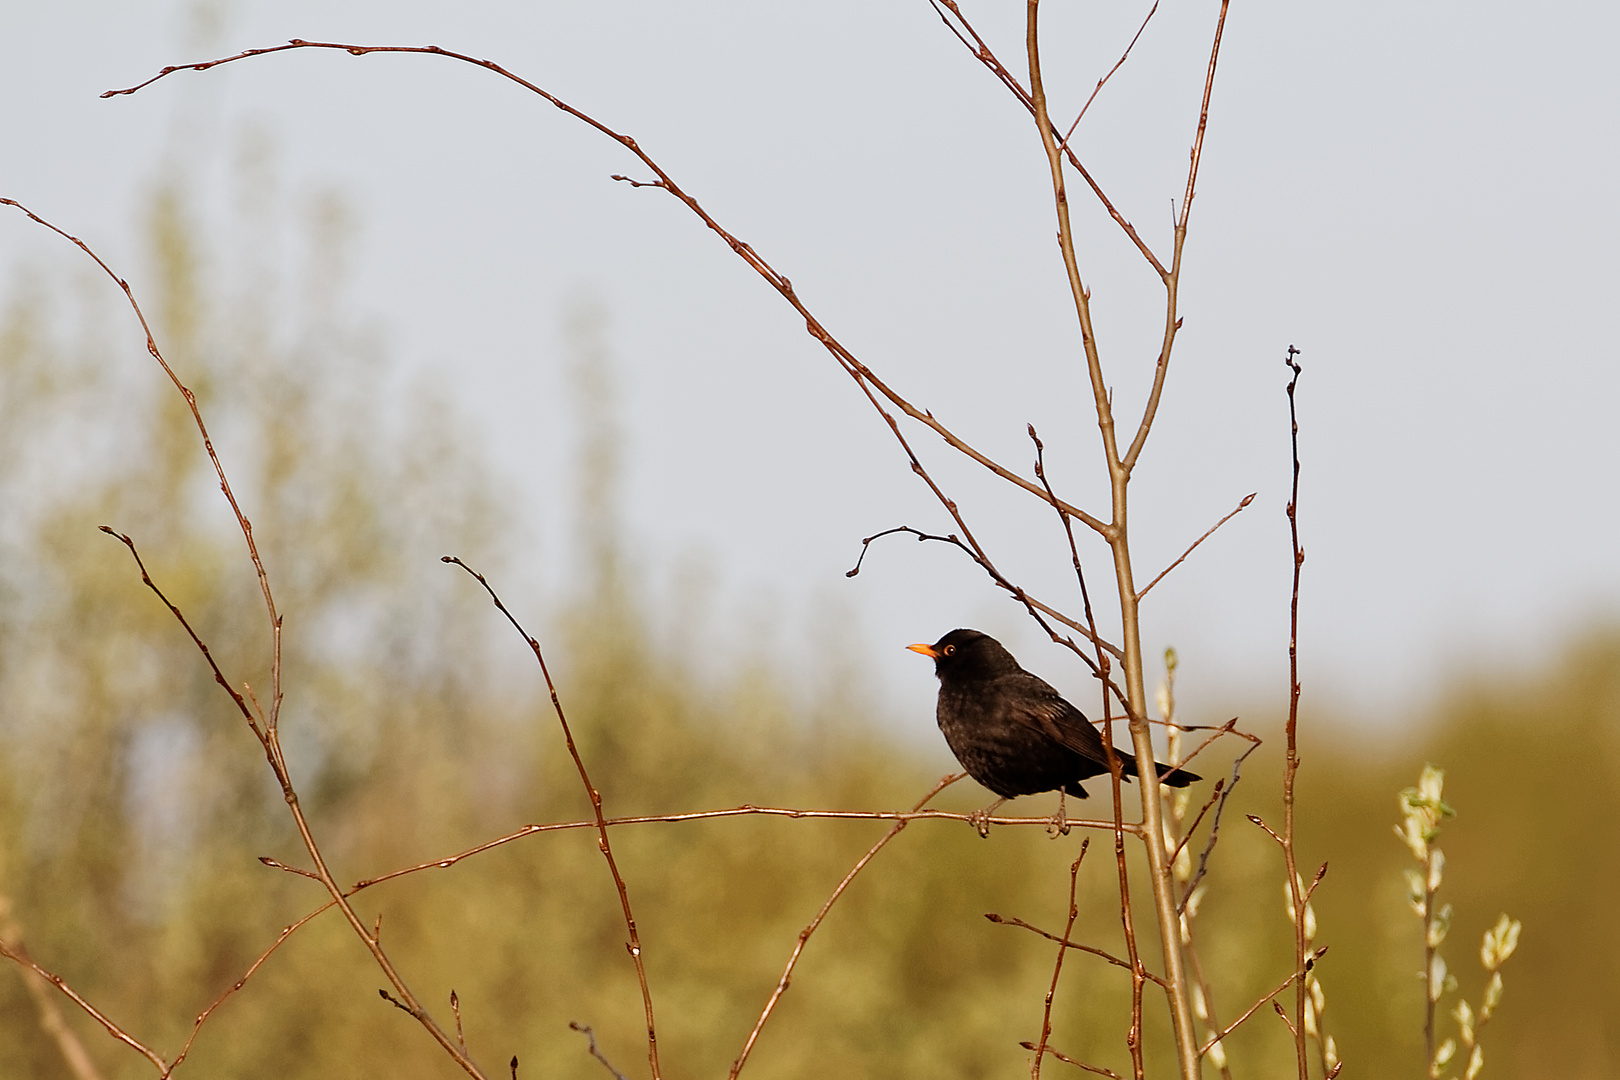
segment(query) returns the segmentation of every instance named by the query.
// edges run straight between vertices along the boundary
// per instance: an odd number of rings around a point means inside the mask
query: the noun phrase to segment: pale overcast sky
[[[674,199],[607,179],[645,172],[619,147],[488,72],[434,58],[296,52],[168,78],[132,97],[98,99],[170,65],[298,38],[446,47],[495,60],[636,138],[726,225],[775,263],[826,325],[891,383],[1005,463],[1028,471],[1027,422],[1041,429],[1054,482],[1074,502],[1105,511],[1096,429],[1057,252],[1044,155],[1028,116],[947,32],[925,0],[444,2],[221,2],[200,22],[185,3],[5,2],[0,48],[0,190],[87,239],[142,288],[136,212],[153,179],[179,160],[214,204],[244,140],[268,139],[291,200],[336,187],[358,214],[358,307],[399,359],[456,387],[534,527],[531,610],[553,600],[569,576],[570,412],[562,322],[574,298],[593,295],[608,311],[629,436],[629,522],[652,581],[702,551],[726,589],[721,611],[792,656],[827,609],[839,612],[900,730],[931,728],[932,673],[901,647],[965,623],[1005,636],[1029,665],[1090,700],[1080,676],[967,561],[940,547],[889,540],[848,580],[861,537],[898,524],[949,530],[878,418],[775,294]],[[1147,600],[1147,646],[1180,648],[1183,697],[1218,720],[1265,695],[1284,703],[1287,589],[1285,349],[1301,347],[1307,570],[1302,642],[1308,701],[1345,700],[1370,722],[1408,717],[1451,671],[1542,658],[1578,626],[1619,612],[1616,282],[1620,5],[1384,1],[1353,5],[1239,0],[1230,11],[1186,261],[1182,331],[1159,423],[1136,478],[1138,580],[1145,580],[1251,490],[1260,497]],[[1153,246],[1167,251],[1172,201],[1180,197],[1215,4],[1168,0],[1076,135],[1081,155]],[[1102,345],[1121,416],[1136,416],[1160,328],[1154,281],[1073,183]],[[933,437],[911,433],[1012,577],[1068,604],[1068,551],[1052,516],[983,482]],[[1090,24],[1051,0],[1044,48],[1056,113],[1071,115],[1129,38],[1147,3]],[[0,219],[0,288],[13,288],[15,265],[67,258],[19,216]],[[1004,60],[1022,71],[1020,4],[964,2]],[[1110,591],[1107,553],[1088,545],[1094,594]]]

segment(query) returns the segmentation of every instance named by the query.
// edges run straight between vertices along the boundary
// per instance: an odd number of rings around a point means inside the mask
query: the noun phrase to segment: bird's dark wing
[[[1043,680],[1025,671],[1001,680],[1007,687],[1013,720],[1036,729],[1056,743],[1105,770],[1107,760],[1101,736],[1083,714]],[[1122,754],[1126,775],[1134,774],[1134,759]]]

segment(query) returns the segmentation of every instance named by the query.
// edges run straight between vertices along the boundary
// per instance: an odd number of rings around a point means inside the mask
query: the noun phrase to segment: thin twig
[[[1068,948],[1094,955],[1104,960],[1109,964],[1130,971],[1132,967],[1130,963],[1115,956],[1105,950],[1073,940],[1066,936],[1055,935],[1022,919],[987,912],[985,918],[994,924],[1011,926],[1027,930],[1039,936]],[[1163,978],[1152,972],[1144,971],[1145,978],[1163,986]]]
[[[1225,778],[1218,778],[1213,785],[1211,793],[1195,817],[1192,823],[1180,837],[1174,848],[1169,850],[1168,856],[1172,864],[1176,861],[1212,806],[1217,802],[1225,787]],[[1177,768],[1186,762],[1176,762]]]
[[[1084,573],[1070,517],[1054,504],[1071,553],[1071,561],[1082,597],[1084,611],[1087,622],[1086,627],[1076,627],[1098,646],[1105,644],[1097,634],[1086,585]],[[1100,656],[1095,662],[1088,658],[1072,642],[1064,641],[1066,645],[1089,664],[1096,676],[1105,686],[1104,695],[1111,689],[1121,706],[1129,711],[1128,695],[1110,679]],[[1044,445],[1033,424],[1028,423],[1027,433],[1036,450],[1035,475],[1049,495],[1056,497],[1045,468]],[[1110,655],[1117,660],[1123,660],[1123,654],[1119,649],[1109,646]],[[1057,635],[1052,634],[1053,639],[1057,641]]]
[[[1323,947],[1307,958],[1306,962],[1271,991],[1261,997],[1235,1020],[1213,1036],[1199,1048],[1198,1053],[1200,1057],[1208,1053],[1211,1047],[1225,1039],[1259,1009],[1268,1002],[1276,1003],[1272,1000],[1290,985],[1303,978],[1315,961],[1327,952],[1327,948]]]
[[[266,856],[259,856],[258,861],[265,866],[314,880],[319,881],[319,876],[309,870],[285,864]]]
[[[863,538],[861,552],[854,567],[846,573],[846,577],[857,577],[871,544],[888,535],[907,534],[915,536],[919,542],[932,541],[945,543],[957,547],[987,570],[994,580],[1036,613],[1048,616],[1076,631],[1117,658],[1121,655],[1119,648],[1105,639],[1093,640],[1094,629],[1080,623],[1001,578],[998,572],[979,558],[978,554],[954,534],[946,535],[931,534],[902,524]],[[1077,654],[1091,666],[1094,674],[1099,671],[1096,666],[1076,648]],[[1054,641],[1062,643],[1062,638],[1047,629]],[[1068,516],[1060,509],[1058,513],[1068,522]]]
[[[134,1049],[160,1070],[161,1075],[167,1075],[168,1065],[160,1055],[130,1035],[71,987],[59,976],[35,963],[20,946],[9,945],[4,940],[0,940],[0,955],[12,960],[54,986],[77,1005],[82,1011],[93,1019],[115,1039]]]
[[[25,967],[20,974],[25,988],[33,999],[39,1015],[39,1028],[55,1045],[74,1080],[103,1080],[103,1076],[74,1028],[69,1024],[50,989],[51,983],[33,970]],[[9,925],[4,913],[6,902],[4,897],[0,897],[0,935],[11,941],[10,949],[25,954],[25,950],[14,925]]]
[[[913,420],[933,430],[952,447],[1002,479],[1044,499],[1040,488],[976,449],[935,418],[930,411],[918,407],[891,388],[830,333],[795,293],[791,281],[710,215],[695,198],[686,192],[632,137],[619,132],[535,84],[493,62],[434,46],[373,46],[294,39],[283,45],[249,50],[213,60],[165,67],[156,76],[128,88],[105,91],[102,98],[133,93],[178,71],[201,71],[248,58],[300,49],[339,51],[355,56],[383,53],[421,54],[444,57],[477,66],[512,81],[625,147],[658,178],[640,185],[662,189],[684,204],[776,290],[805,320],[806,330],[864,390],[872,389]],[[1108,527],[1096,517],[1065,503],[1064,509],[1091,528],[1106,535]]]
[[[1230,781],[1223,790],[1214,815],[1208,840],[1200,855],[1197,868],[1189,880],[1176,909],[1178,914],[1184,911],[1192,894],[1207,873],[1209,861],[1219,838],[1220,826],[1227,802],[1240,779],[1242,763],[1263,743],[1258,737],[1233,727],[1233,733],[1248,740],[1251,746],[1233,761]]]
[[[1250,814],[1246,815],[1247,819],[1267,833],[1273,840],[1281,846],[1285,844],[1284,838],[1275,830],[1270,827],[1262,818],[1257,815]]]
[[[629,1080],[626,1076],[611,1063],[600,1051],[593,1028],[589,1025],[584,1025],[570,1020],[569,1026],[572,1030],[584,1034],[588,1043],[588,1052],[595,1058],[618,1080]]]
[[[753,1049],[761,1032],[790,983],[792,973],[808,941],[853,880],[877,854],[907,826],[908,821],[900,820],[895,823],[854,865],[838,884],[812,920],[801,930],[777,985],[772,992],[728,1073],[728,1080],[736,1080]],[[962,778],[963,773],[944,776],[914,807],[914,811],[920,810],[946,787]]]
[[[1292,455],[1292,485],[1286,512],[1290,527],[1293,557],[1290,610],[1289,663],[1290,692],[1286,736],[1285,770],[1283,783],[1284,825],[1281,839],[1293,913],[1296,963],[1303,966],[1307,949],[1305,903],[1298,872],[1295,848],[1295,818],[1296,778],[1300,763],[1297,746],[1298,707],[1301,693],[1297,651],[1299,592],[1304,553],[1299,537],[1297,514],[1300,468],[1295,390],[1301,369],[1296,359],[1300,351],[1290,344],[1285,361],[1293,374],[1287,384]],[[1307,988],[1302,978],[1295,989],[1295,1023],[1290,1025],[1294,1035],[1298,1080],[1309,1080],[1306,1030]]]
[[[193,391],[187,387],[164,357],[131,287],[88,245],[12,199],[0,198],[0,205],[11,205],[35,222],[71,242],[88,257],[120,288],[144,333],[147,349],[186,403],[220,485],[243,536],[257,576],[270,626],[270,669],[271,691],[268,710],[259,710],[263,724],[255,723],[254,711],[214,667],[212,655],[177,608],[165,598],[142,568],[144,580],[180,621],[250,725],[265,754],[301,840],[321,882],[399,996],[400,1005],[417,1020],[464,1071],[483,1080],[483,1073],[419,1003],[381,946],[352,907],[327,866],[294,787],[279,740],[279,711],[282,700],[282,623],[252,531],[252,525],[241,508],[214,447]],[[108,532],[124,540],[134,554],[134,545],[108,528]],[[133,1046],[139,1046],[131,1037],[118,1033]],[[92,1016],[107,1022],[83,1003]]]
[[[774,816],[794,819],[908,821],[937,820],[973,824],[984,821],[996,826],[1048,827],[1052,822],[1051,817],[992,817],[985,819],[972,814],[936,810],[900,811],[825,810],[746,805],[731,808],[663,814],[605,818],[600,824],[610,828],[632,825],[710,820],[748,816]],[[419,863],[358,881],[354,888],[359,889],[424,870],[448,868],[467,858],[526,837],[548,832],[598,828],[595,818],[543,824],[532,824],[451,855]],[[1113,831],[1115,822],[1103,819],[1064,818],[1063,827]],[[1125,833],[1136,835],[1140,829],[1139,823],[1125,822]]]
[[[598,846],[608,866],[617,891],[629,939],[627,947],[635,969],[643,1002],[650,1072],[653,1080],[659,1080],[661,1075],[652,995],[646,972],[642,947],[626,884],[612,851],[600,792],[592,781],[577,747],[554,681],[537,639],[527,632],[507,607],[485,577],[454,556],[444,556],[441,561],[458,566],[474,578],[484,589],[497,609],[523,638],[534,655],[543,677],[568,750],[591,803],[598,837]]]
[[[135,561],[141,576],[142,583],[155,594],[177,620],[203,656],[218,684],[231,696],[256,738],[263,742],[264,734],[242,694],[237,691],[223,673],[209,648],[198,635],[182,612],[167,596],[151,577],[144,562],[131,537],[106,525],[100,525],[98,530],[119,540],[128,550]]]
[[[272,708],[266,720],[266,730],[274,731],[280,702],[280,642],[281,620],[271,592],[267,573],[253,537],[251,524],[239,504],[214,447],[193,392],[180,379],[161,352],[144,313],[127,281],[114,272],[108,264],[83,241],[36,214],[21,203],[9,198],[0,198],[0,205],[12,205],[33,221],[66,239],[92,260],[122,291],[145,336],[147,350],[185,401],[219,481],[221,491],[229,504],[243,536],[255,571],[272,628]],[[226,689],[237,697],[227,682]]]
[[[1186,188],[1180,215],[1175,228],[1171,265],[1167,273],[1161,271],[1166,287],[1166,312],[1163,336],[1152,388],[1137,431],[1129,449],[1121,460],[1127,473],[1133,468],[1144,447],[1160,401],[1175,336],[1181,326],[1178,310],[1180,273],[1192,203],[1196,192],[1196,180],[1201,159],[1220,47],[1230,0],[1222,0],[1213,36],[1197,128],[1191,150]]]
[[[1161,580],[1178,566],[1200,545],[1229,520],[1248,506],[1257,495],[1252,493],[1242,499],[1236,508],[1223,517],[1188,547],[1185,552],[1140,590],[1136,594],[1138,602]]]
[[[1163,986],[1163,980],[1148,973],[1141,962],[1134,930],[1128,867],[1124,846],[1125,826],[1123,814],[1122,765],[1113,744],[1113,710],[1109,690],[1114,684],[1109,677],[1110,661],[1099,648],[1096,659],[1102,683],[1102,716],[1104,753],[1109,772],[1115,864],[1119,890],[1121,923],[1132,980],[1131,999],[1132,1021],[1127,1038],[1135,1080],[1141,1080],[1145,1069],[1141,1043],[1142,996],[1145,979],[1152,978]],[[1068,540],[1085,618],[1095,641],[1095,616],[1076,544],[1067,517],[1059,513]],[[1037,451],[1035,473],[1042,483],[1049,486],[1044,467],[1044,446],[1031,423],[1028,433]],[[1131,705],[1124,694],[1115,694],[1129,715]]]
[[[1120,692],[1108,677],[1108,659],[1099,653],[1094,667],[1103,683],[1103,737],[1105,757],[1109,772],[1114,824],[1114,855],[1119,886],[1121,921],[1129,958],[1128,968],[1132,976],[1132,1022],[1128,1038],[1135,1080],[1141,1080],[1144,1070],[1141,1042],[1142,997],[1145,979],[1150,977],[1141,962],[1135,939],[1133,919],[1131,913],[1128,869],[1124,848],[1122,766],[1113,745],[1112,704],[1108,693],[1111,688],[1129,716],[1132,712],[1128,695]],[[1077,545],[1068,516],[1058,509],[1059,519],[1067,540],[1087,622],[1095,635],[1095,618]],[[1045,468],[1043,443],[1031,422],[1026,429],[1036,451],[1035,474],[1050,493],[1051,487]],[[1037,1052],[1032,1068],[1032,1076],[1038,1076],[1043,1053]],[[1031,57],[1032,72],[1039,72],[1032,50]],[[1041,1050],[1045,1049],[1047,1033],[1043,1027]],[[1039,88],[1039,79],[1036,73],[1031,82]],[[1164,980],[1152,977],[1163,986]],[[1049,1015],[1050,996],[1046,1002]]]
[[[942,21],[988,70],[1012,92],[1022,106],[1034,116],[1037,112],[1032,96],[1000,61],[962,13],[955,0],[930,0]],[[1110,217],[1125,233],[1144,258],[1163,279],[1170,274],[1128,220],[1124,218],[1066,141],[1066,136],[1060,139],[1049,117],[1045,119],[1055,138],[1062,143],[1060,149],[1070,165],[1081,176]],[[942,8],[949,11],[961,26],[960,31],[945,14]]]
[[[1093,1073],[1117,1080],[1124,1080],[1118,1074],[1108,1068],[1091,1065],[1071,1057],[1047,1045],[1043,1050],[1043,1054],[1052,1056],[1065,1063]],[[1035,1052],[1037,1048],[1035,1044],[1026,1040],[1018,1044],[1023,1048]]]
[[[1065,145],[1069,142],[1084,116],[1104,86],[1125,63],[1137,42],[1141,37],[1159,7],[1159,0],[1154,0],[1153,4],[1137,31],[1114,66],[1100,79],[1062,139]]]
[[[242,975],[208,1005],[194,1020],[192,1029],[179,1053],[163,1074],[166,1078],[185,1061],[204,1024],[227,999],[242,989],[246,983],[281,945],[296,931],[319,915],[337,905],[337,900],[329,900],[324,904],[283,928],[273,943],[254,960]]]

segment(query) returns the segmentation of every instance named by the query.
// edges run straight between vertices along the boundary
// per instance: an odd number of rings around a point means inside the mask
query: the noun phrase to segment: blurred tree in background
[[[236,680],[266,686],[267,634],[252,572],[183,405],[150,362],[106,282],[66,282],[27,272],[0,331],[0,900],[33,955],[132,1032],[172,1054],[198,1012],[322,894],[313,882],[261,866],[259,854],[301,865],[304,856],[258,749],[196,653],[101,523],[132,535],[152,572]],[[520,581],[494,472],[440,390],[405,385],[342,304],[346,216],[338,199],[316,200],[305,267],[291,279],[253,261],[251,245],[205,250],[181,186],[164,186],[150,201],[151,272],[132,279],[171,361],[198,393],[286,614],[284,735],[295,780],[340,881],[444,856],[529,822],[581,819],[590,812],[525,649],[444,553]],[[1620,705],[1620,636],[1594,634],[1551,671],[1460,684],[1426,729],[1391,750],[1306,726],[1302,858],[1332,865],[1317,899],[1331,1030],[1353,1076],[1421,1075],[1421,942],[1405,905],[1395,797],[1427,759],[1445,765],[1458,818],[1448,832],[1455,969],[1476,998],[1468,944],[1506,908],[1527,928],[1488,1047],[1487,1075],[1608,1076],[1620,1065],[1619,932],[1606,911],[1616,883],[1608,833]],[[576,594],[550,613],[508,588],[505,600],[554,644],[563,699],[610,814],[660,813],[753,804],[888,809],[912,804],[936,778],[913,748],[890,741],[843,678],[806,700],[753,656],[708,671],[643,601],[645,571],[626,560],[610,358],[601,314],[582,306],[570,330],[582,427],[578,516],[592,559]],[[1052,965],[1051,943],[981,917],[993,911],[1060,931],[1078,837],[920,821],[880,855],[814,938],[747,1071],[762,1077],[1012,1076],[1023,1071]],[[525,1076],[601,1076],[567,1021],[594,1024],[608,1057],[636,1076],[643,1056],[640,1008],[618,906],[590,832],[547,833],[361,893],[357,901],[425,1001],[459,993],[472,1052],[489,1066],[517,1054]],[[613,839],[638,912],[669,1075],[719,1075],[735,1056],[801,928],[885,823],[746,818],[619,828]],[[208,1022],[183,1072],[207,1077],[450,1076],[457,1070],[410,1021],[377,997],[378,975],[337,915],[304,927]],[[1291,948],[1275,847],[1240,815],[1277,816],[1278,738],[1249,761],[1224,826],[1198,931],[1219,1017],[1229,1019],[1288,972]],[[1079,955],[1066,963],[1052,1044],[1084,1059],[1126,1069],[1127,976]],[[65,1069],[14,964],[0,970],[0,1077],[55,1078]],[[1079,938],[1121,952],[1110,845],[1102,835],[1081,871]],[[1263,1014],[1226,1042],[1239,1075],[1291,1071],[1287,1031]],[[151,1069],[59,999],[105,1076],[146,1076]],[[942,804],[974,809],[983,793],[963,783]]]

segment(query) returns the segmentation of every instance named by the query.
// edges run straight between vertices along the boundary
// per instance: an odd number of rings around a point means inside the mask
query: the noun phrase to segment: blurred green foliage
[[[322,901],[314,882],[261,866],[257,856],[306,861],[256,744],[119,544],[95,530],[103,522],[133,535],[157,581],[186,612],[230,675],[264,693],[269,639],[255,580],[183,405],[157,371],[105,282],[59,290],[31,276],[0,331],[0,895],[32,954],[140,1039],[172,1055],[205,1007],[293,920]],[[341,881],[438,858],[531,822],[580,819],[590,812],[527,651],[469,579],[436,559],[451,551],[503,581],[501,492],[440,393],[400,391],[382,356],[341,314],[342,211],[328,202],[315,217],[303,291],[258,282],[236,299],[219,295],[178,189],[154,196],[145,295],[168,358],[197,392],[286,612],[284,741],[312,823]],[[1446,834],[1459,943],[1511,910],[1527,927],[1491,1037],[1487,1076],[1606,1076],[1617,1063],[1616,964],[1610,821],[1620,701],[1620,637],[1597,635],[1546,676],[1476,681],[1451,696],[1429,732],[1383,753],[1306,730],[1301,865],[1332,864],[1317,898],[1329,1021],[1350,1076],[1421,1075],[1420,942],[1403,897],[1395,796],[1426,757],[1446,765],[1459,817]],[[551,650],[565,706],[610,815],[757,805],[891,809],[911,804],[937,779],[838,681],[807,702],[756,662],[699,672],[684,641],[650,631],[613,501],[618,453],[599,317],[583,311],[572,330],[583,429],[578,516],[594,562],[565,611],[549,618],[518,592],[505,597]],[[1054,956],[1050,942],[982,918],[993,911],[1061,931],[1077,836],[920,821],[875,859],[812,940],[744,1075],[760,1077],[1010,1076],[1024,1074]],[[614,889],[589,831],[547,833],[367,890],[356,899],[415,990],[447,1025],[449,991],[459,993],[471,1051],[494,1073],[515,1054],[523,1076],[604,1076],[567,1022],[593,1024],[608,1058],[631,1075],[645,1075],[641,1009]],[[641,926],[668,1076],[722,1075],[741,1046],[801,929],[886,824],[747,818],[618,828],[612,837]],[[409,1018],[377,997],[382,980],[345,925],[329,913],[297,932],[205,1026],[181,1075],[246,1077],[457,1076],[457,1070]],[[1198,927],[1217,1017],[1230,1018],[1288,973],[1291,947],[1276,847],[1241,814],[1278,819],[1279,737],[1251,758],[1225,821]],[[1128,978],[1078,953],[1067,960],[1051,1044],[1082,1059],[1127,1070]],[[14,965],[0,966],[0,1077],[67,1075]],[[1099,835],[1082,869],[1077,937],[1122,954],[1112,845]],[[1226,1042],[1237,1074],[1291,1075],[1288,1033],[1266,1009]],[[145,1077],[151,1068],[58,998],[106,1077]],[[1150,992],[1145,1040],[1152,1074],[1172,1068],[1163,1010]],[[1143,955],[1157,968],[1144,886],[1137,880]],[[961,783],[939,805],[975,809],[984,793]]]

